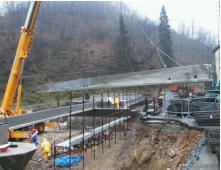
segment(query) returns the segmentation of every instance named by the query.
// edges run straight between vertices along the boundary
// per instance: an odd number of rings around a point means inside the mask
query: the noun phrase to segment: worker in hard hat
[[[112,109],[113,108],[114,108],[115,101],[114,100],[111,96],[109,99]]]
[[[41,150],[43,153],[43,157],[46,162],[48,160],[48,156],[50,156],[51,152],[51,145],[49,141],[44,138],[43,139],[43,143],[41,145]]]
[[[118,97],[116,97],[115,100],[115,102],[114,102],[117,109],[121,108],[120,107],[120,101]]]

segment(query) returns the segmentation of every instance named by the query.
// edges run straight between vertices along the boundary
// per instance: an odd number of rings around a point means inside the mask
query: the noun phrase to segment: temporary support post
[[[83,106],[83,110],[82,108],[83,114],[83,118],[82,122],[83,120],[83,126],[82,124],[83,128],[82,126],[83,130],[83,139],[82,143],[83,155],[83,170],[84,168],[85,159],[84,154],[84,101],[85,103],[84,99],[84,95],[82,100]]]
[[[183,105],[183,100],[181,100],[181,108],[182,118],[184,118],[184,113],[183,115],[184,110]]]
[[[127,120],[126,123],[126,128],[128,131],[128,121],[130,120]]]
[[[190,114],[190,103],[189,98],[187,99],[188,103],[187,106],[188,104],[188,117]],[[215,105],[214,104],[214,106],[215,106]],[[214,109],[215,111],[215,108]]]
[[[104,149],[103,146],[103,113],[102,115],[102,154],[104,150],[103,149]],[[101,107],[103,110],[103,94],[101,92]]]
[[[138,102],[140,107],[140,111],[141,111],[141,107],[142,103],[140,103],[140,95],[139,88],[137,92],[138,94],[137,100]]]
[[[109,149],[110,147],[110,142],[111,134],[110,131],[111,133],[110,128],[110,113],[109,116]]]
[[[108,115],[109,118],[108,122],[109,121],[109,136],[108,134],[109,138],[108,137],[109,140],[109,149],[110,147],[110,140],[111,136],[110,135],[111,135],[110,130],[110,111]],[[109,97],[109,90],[108,92],[108,108],[110,104]]]
[[[94,96],[93,97],[93,111],[95,109],[95,105]]]
[[[95,116],[92,116],[92,122],[93,120],[92,124],[94,130],[95,128]],[[94,109],[94,95],[93,97],[93,111]],[[91,154],[93,150],[93,144],[91,148]],[[94,145],[94,141],[92,141],[93,143]],[[92,135],[95,136],[95,135],[96,134]],[[95,132],[94,131],[94,133],[95,133]],[[92,137],[92,139],[93,139],[93,138]]]
[[[72,123],[71,120],[72,106],[72,92],[70,92],[70,110],[69,114],[70,112],[69,117],[70,128],[69,131],[69,169],[71,170],[71,127],[72,129],[71,124]]]
[[[108,109],[110,107],[109,94],[109,90],[108,92],[108,99],[107,104],[108,102]]]
[[[147,115],[148,108],[148,104],[147,97],[145,97],[145,107],[146,113]]]
[[[128,91],[126,91],[126,99],[127,109],[128,107],[128,99],[129,101],[128,95]]]
[[[95,142],[95,130],[94,131],[94,136],[93,134],[94,139],[93,139],[94,153],[94,161],[95,159],[95,147],[96,149]],[[93,115],[93,123],[94,121],[93,125],[93,129],[95,129],[95,118]]]
[[[94,154],[94,161],[95,159],[95,139],[93,139],[94,152],[93,156]],[[93,129],[95,129],[95,116],[93,116]],[[95,100],[93,95],[93,111],[95,107]],[[95,138],[95,132],[94,130],[94,135],[93,135]],[[92,148],[93,148],[93,147],[92,146]]]
[[[118,125],[119,131],[119,138],[121,141],[121,122],[119,122],[119,127]],[[118,93],[119,99],[119,120],[120,118],[121,113],[120,110],[120,93]]]
[[[123,89],[123,108],[126,108],[124,107],[125,101],[124,103],[125,96],[124,98],[125,92]]]
[[[56,156],[56,150],[55,139],[54,142],[54,161],[53,162],[54,170],[56,170],[55,162]]]
[[[129,98],[130,102],[129,102],[131,106],[131,93],[129,93]]]
[[[119,105],[119,109],[120,107],[120,93],[118,93]]]
[[[116,121],[115,123],[114,129],[115,131],[115,145],[116,143]],[[115,105],[115,92],[114,94],[114,107]],[[114,120],[116,120],[116,114],[114,114]]]

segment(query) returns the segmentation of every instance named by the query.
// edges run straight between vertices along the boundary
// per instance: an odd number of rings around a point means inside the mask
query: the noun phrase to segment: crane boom
[[[15,113],[12,109],[13,100],[15,95],[19,80],[21,78],[21,74],[24,66],[24,62],[27,57],[28,51],[31,44],[35,22],[38,12],[40,5],[40,1],[34,1],[36,2],[31,2],[29,8],[26,18],[24,26],[21,29],[21,33],[14,60],[9,79],[6,88],[2,102],[0,113],[0,117],[2,115],[7,116],[11,116],[15,115]],[[21,85],[18,91],[18,95],[21,95],[21,90],[22,86]]]

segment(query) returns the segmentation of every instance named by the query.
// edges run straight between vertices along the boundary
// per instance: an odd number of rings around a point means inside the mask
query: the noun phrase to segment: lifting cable
[[[158,53],[160,52],[170,59],[172,61],[178,65],[178,66],[182,66],[179,62],[175,60],[167,54],[154,44],[154,43],[146,33],[142,27],[141,27],[139,23],[138,25],[138,21],[137,23],[136,21],[137,25],[144,34],[147,39],[153,47],[157,50],[157,54],[158,54],[160,58],[162,63],[163,63],[164,67],[166,66],[165,63],[164,63],[162,58],[160,54]]]
[[[167,67],[163,60],[161,55],[160,54],[158,50],[156,50],[156,52],[158,55],[165,69]]]

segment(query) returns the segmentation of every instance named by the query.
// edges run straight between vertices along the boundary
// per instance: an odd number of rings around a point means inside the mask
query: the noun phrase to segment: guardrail
[[[202,97],[198,98],[193,98],[175,99],[171,99],[169,100],[170,104],[167,108],[167,112],[173,114],[185,114],[200,113],[211,112],[215,112],[220,110],[220,105],[215,102],[215,98],[213,97]]]

